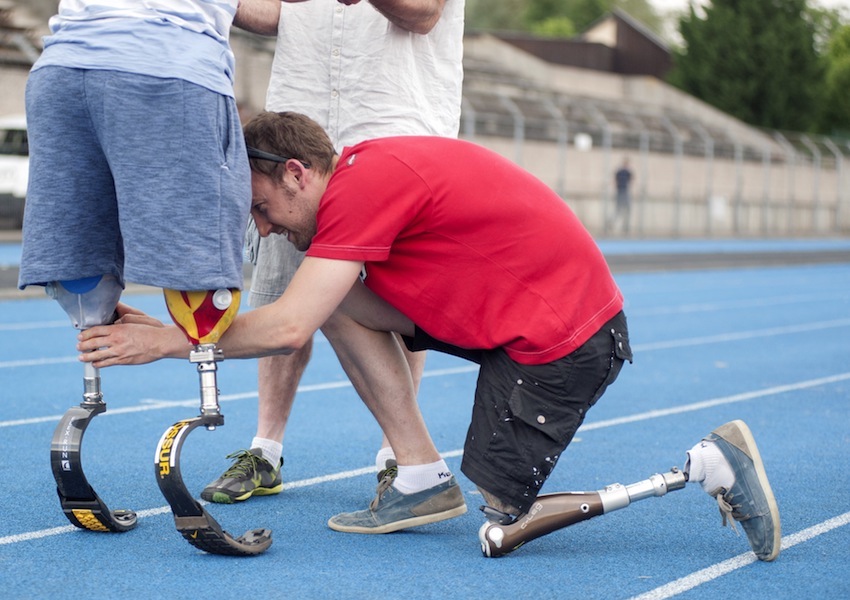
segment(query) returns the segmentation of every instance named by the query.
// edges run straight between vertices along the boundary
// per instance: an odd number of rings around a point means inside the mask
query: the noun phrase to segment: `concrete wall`
[[[650,237],[667,236],[683,237],[706,236],[726,237],[850,235],[850,194],[841,179],[847,176],[835,168],[822,168],[779,161],[761,162],[687,156],[676,157],[671,155],[628,150],[596,148],[581,151],[575,147],[527,140],[519,145],[512,139],[474,135],[464,137],[494,150],[532,172],[559,193],[595,235],[623,234],[619,228],[615,231],[606,224],[614,209],[613,174],[627,155],[634,175],[629,235]]]

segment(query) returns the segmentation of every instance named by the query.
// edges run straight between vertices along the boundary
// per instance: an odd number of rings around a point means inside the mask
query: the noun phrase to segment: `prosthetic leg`
[[[217,362],[223,360],[223,354],[215,345],[231,323],[239,307],[240,292],[236,290],[196,291],[189,292],[166,289],[164,295],[171,317],[195,346],[190,353],[190,362],[196,364],[200,379],[200,416],[174,423],[164,434],[156,447],[155,468],[159,487],[172,509],[177,530],[190,544],[209,553],[242,556],[256,555],[265,551],[272,544],[271,531],[267,529],[254,529],[235,539],[218,524],[189,492],[183,482],[180,467],[180,452],[186,437],[193,429],[202,425],[211,431],[225,422],[220,410],[216,378]]]
[[[81,446],[84,433],[93,418],[107,410],[101,390],[99,370],[87,362],[84,367],[84,384],[83,401],[77,406],[70,408],[62,418],[54,433],[51,444],[51,465],[61,505],[64,513],[71,523],[80,528],[100,532],[125,532],[135,527],[137,520],[136,513],[130,510],[109,510],[87,481],[81,465]],[[46,287],[47,294],[57,300],[69,316],[75,328],[82,329],[113,322],[115,308],[122,291],[121,285],[112,276],[99,276],[71,281],[53,282]]]
[[[569,492],[540,495],[526,514],[515,517],[486,506],[480,507],[489,520],[478,530],[483,554],[488,557],[498,557],[509,553],[528,542],[557,530],[628,506],[631,502],[657,496],[662,496],[671,491],[684,488],[687,481],[686,475],[674,467],[667,473],[653,475],[649,478],[627,486],[612,484],[602,490],[591,492]]]

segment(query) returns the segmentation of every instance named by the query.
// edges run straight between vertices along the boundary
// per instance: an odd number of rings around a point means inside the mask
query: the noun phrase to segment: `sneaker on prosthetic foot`
[[[397,466],[388,464],[386,470],[382,470],[376,498],[371,502],[368,509],[349,513],[341,513],[328,520],[328,526],[335,531],[351,533],[379,534],[388,533],[408,528],[442,521],[464,514],[467,510],[464,498],[454,476],[447,481],[422,491],[410,494],[403,494],[391,485],[397,476]]]
[[[703,440],[715,443],[732,470],[735,479],[730,486],[707,489],[711,484],[705,485],[712,478],[708,476],[702,486],[708,494],[716,498],[725,527],[727,520],[735,530],[735,520],[740,523],[747,535],[751,548],[761,561],[772,561],[779,555],[781,542],[781,528],[778,507],[766,475],[763,463],[751,431],[743,421],[736,420],[717,428]]]
[[[252,496],[258,496],[278,494],[282,491],[283,487],[280,471],[283,464],[283,457],[276,468],[262,457],[262,452],[258,447],[250,450],[241,450],[228,455],[227,458],[235,460],[232,466],[225,471],[223,475],[208,485],[201,493],[201,497],[209,502],[229,504],[246,500]]]

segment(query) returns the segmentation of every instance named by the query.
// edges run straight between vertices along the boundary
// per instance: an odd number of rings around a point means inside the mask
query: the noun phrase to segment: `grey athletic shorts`
[[[242,287],[243,239],[251,202],[250,173],[243,135],[234,99],[178,79],[166,79],[111,71],[45,67],[32,72],[27,83],[26,100],[30,150],[30,179],[25,214],[19,287],[107,274],[124,281],[180,290],[201,290]]]
[[[409,350],[433,349],[460,356],[480,364],[471,423],[467,433],[461,470],[476,485],[523,512],[527,512],[590,409],[619,374],[625,360],[632,360],[625,315],[621,311],[579,348],[565,357],[547,364],[530,366],[516,363],[503,350],[471,351],[454,347],[433,339],[417,328],[415,338],[404,338]]]
[[[249,224],[247,237],[248,249],[247,254],[252,257],[255,264],[253,271],[249,300],[249,305],[254,308],[272,303],[282,295],[304,258],[305,254],[297,250],[295,246],[287,240],[286,236],[273,234],[261,239],[252,220]]]

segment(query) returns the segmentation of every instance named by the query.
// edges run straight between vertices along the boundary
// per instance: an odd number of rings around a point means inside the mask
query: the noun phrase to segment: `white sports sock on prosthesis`
[[[393,481],[393,487],[403,494],[410,494],[425,490],[447,481],[451,478],[452,474],[444,460],[441,459],[433,463],[427,464],[406,466],[398,465],[398,477]]]
[[[731,467],[719,448],[713,442],[703,440],[687,452],[688,460],[685,466],[685,470],[688,474],[690,482],[699,482],[704,491],[713,496],[722,488],[728,491],[735,484],[735,477]]]
[[[257,448],[261,449],[263,458],[276,468],[279,464],[282,454],[282,444],[273,440],[258,437],[254,437],[252,441],[251,448]]]

